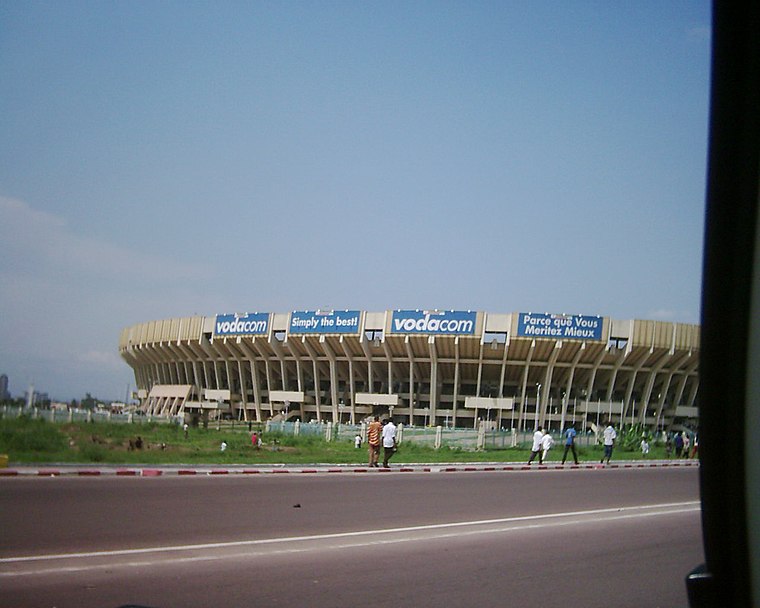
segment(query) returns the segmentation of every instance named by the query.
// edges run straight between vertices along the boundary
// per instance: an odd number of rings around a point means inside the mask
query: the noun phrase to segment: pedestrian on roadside
[[[543,464],[542,450],[543,428],[539,425],[533,436],[533,443],[531,449],[531,454],[527,464],[530,465],[534,459],[538,456],[539,464]]]
[[[382,429],[382,440],[384,451],[384,459],[383,468],[390,468],[388,462],[395,452],[397,448],[396,432],[397,430],[393,420],[389,418]]]
[[[649,453],[650,447],[646,437],[643,437],[640,445],[643,457],[646,458]]]
[[[184,423],[183,427],[184,433],[184,438],[187,439],[188,437],[188,428],[189,428],[187,423]]]
[[[610,461],[613,450],[614,444],[617,434],[613,426],[611,421],[610,421],[604,431],[603,435],[604,453],[600,463],[604,463],[605,457],[607,460],[607,464],[610,464]]]
[[[576,465],[580,464],[579,463],[575,445],[575,440],[577,433],[574,427],[574,425],[570,425],[567,429],[564,434],[565,441],[564,446],[564,450],[562,460],[562,464],[564,465],[569,451],[572,451],[573,458]]]
[[[683,437],[683,452],[684,458],[688,459],[689,457],[690,439],[688,433],[685,433]]]
[[[546,461],[548,456],[549,451],[553,446],[555,442],[548,429],[547,432],[543,435],[541,445],[542,450],[543,454],[542,455],[543,461]]]
[[[220,451],[223,452],[225,452],[227,448],[227,444],[225,440],[222,440],[220,447]]]
[[[694,438],[693,444],[692,445],[691,458],[697,458],[698,456],[698,434],[695,433]]]
[[[676,435],[674,440],[675,452],[675,458],[681,458],[683,450],[684,444],[683,436],[680,430]]]
[[[259,438],[257,433],[253,432],[251,436],[251,443],[253,448],[257,450],[259,449]]]
[[[357,449],[361,448],[362,440],[362,436],[358,433],[357,433],[354,439],[355,444],[355,448]]]
[[[369,467],[378,467],[378,462],[381,443],[381,437],[383,426],[380,422],[378,416],[374,416],[373,421],[368,425],[367,436],[368,445]]]

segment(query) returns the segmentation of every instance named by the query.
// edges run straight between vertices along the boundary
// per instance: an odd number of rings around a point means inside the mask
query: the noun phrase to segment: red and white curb
[[[491,472],[545,470],[553,471],[630,469],[686,467],[699,467],[699,462],[695,460],[675,460],[671,461],[641,462],[634,461],[622,462],[605,465],[599,463],[527,465],[523,463],[487,464],[429,464],[399,465],[389,468],[372,468],[365,466],[348,465],[344,466],[329,466],[313,465],[305,467],[294,466],[288,467],[221,468],[209,467],[154,467],[114,468],[110,467],[92,468],[63,467],[59,468],[49,467],[40,468],[24,467],[0,469],[0,477],[11,477],[28,476],[45,477],[74,476],[83,477],[106,476],[145,477],[174,476],[208,476],[294,474],[353,473],[406,473]]]

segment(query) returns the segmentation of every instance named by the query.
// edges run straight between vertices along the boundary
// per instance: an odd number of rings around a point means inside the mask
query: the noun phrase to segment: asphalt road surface
[[[111,607],[135,605],[155,608],[217,606],[404,607],[601,607],[687,606],[684,576],[703,560],[696,468],[657,468],[500,472],[327,474],[181,477],[0,478],[0,607]]]

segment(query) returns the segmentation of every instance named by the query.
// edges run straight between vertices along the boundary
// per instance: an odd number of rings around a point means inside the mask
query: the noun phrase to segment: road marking
[[[499,533],[592,523],[598,524],[604,522],[694,512],[700,509],[700,501],[683,502],[600,509],[437,524],[326,534],[212,543],[194,544],[119,550],[25,556],[0,558],[0,564],[19,565],[26,563],[60,561],[94,558],[106,558],[199,551],[219,549],[250,548],[260,547],[260,551],[251,551],[213,555],[172,556],[171,563],[184,563],[241,557],[253,557],[259,554],[273,554],[302,553],[314,550],[339,549],[372,545],[382,545],[406,542]],[[103,563],[68,566],[61,565],[48,568],[0,572],[0,578],[32,574],[47,574],[72,572],[95,569],[113,568],[115,563]],[[162,563],[165,558],[158,557],[141,561],[120,562],[118,566],[147,567]],[[290,543],[295,545],[299,543],[313,546],[276,547]],[[424,535],[410,535],[410,533],[431,533]]]

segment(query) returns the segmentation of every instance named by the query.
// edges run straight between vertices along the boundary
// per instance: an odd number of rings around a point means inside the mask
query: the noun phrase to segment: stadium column
[[[642,357],[638,363],[634,367],[631,371],[631,377],[627,387],[622,411],[621,412],[621,423],[624,421],[629,420],[633,414],[632,411],[629,417],[629,408],[633,408],[632,399],[633,391],[635,387],[637,377],[647,359],[646,357]]]
[[[348,347],[344,336],[340,336],[339,343],[346,357],[348,364],[349,387],[350,397],[350,424],[356,424],[355,397],[355,387],[354,370],[353,357]]]
[[[663,354],[650,371],[646,381],[645,387],[641,397],[641,405],[639,413],[637,417],[639,423],[646,424],[646,414],[657,376],[664,366],[666,362],[673,362],[672,356],[674,351],[671,349]]]
[[[393,358],[391,354],[387,343],[383,337],[382,344],[386,359],[387,364],[388,384],[388,394],[393,394]]]
[[[692,380],[688,399],[686,404],[690,407],[695,407],[696,403],[697,396],[699,384],[699,380],[698,376],[692,377],[695,371],[698,364],[698,358],[690,368],[687,372],[686,376],[688,381],[690,377]]]
[[[286,367],[287,357],[283,349],[282,344],[275,336],[269,343],[279,362],[281,381],[281,389],[288,392],[289,388],[287,378],[287,365]]]
[[[315,394],[315,403],[317,419],[318,423],[322,421],[321,408],[321,404],[319,370],[318,363],[319,365],[319,359],[308,338],[304,336],[303,341],[303,345],[312,361],[313,374]]]
[[[565,427],[565,422],[567,415],[567,409],[574,379],[576,369],[579,361],[586,349],[586,343],[582,341],[572,361],[571,366],[569,371],[562,402],[562,406],[560,428],[560,432],[564,431]]]
[[[605,399],[607,403],[611,403],[618,374],[622,366],[630,351],[630,347],[618,352],[618,358],[613,367],[612,374],[607,389],[607,393]]]
[[[593,390],[596,380],[596,376],[600,368],[605,355],[609,351],[609,346],[601,349],[595,360],[594,360],[587,384],[586,393],[587,405],[593,394]]]
[[[293,336],[286,336],[285,345],[286,345],[295,363],[296,373],[297,391],[303,393],[304,391],[303,367],[302,358],[300,352],[295,345],[294,338]],[[299,404],[299,416],[302,421],[306,419],[303,400]],[[301,338],[301,343],[303,343],[303,335]]]
[[[274,338],[270,339],[261,338],[257,337],[253,337],[251,342],[252,346],[260,356],[264,364],[264,373],[266,384],[267,397],[269,406],[269,414],[270,418],[274,416],[274,410],[273,405],[269,396],[271,393],[272,387],[269,356],[265,346],[260,343],[264,341],[267,345],[271,344]]]
[[[548,413],[548,405],[551,392],[551,386],[555,365],[564,343],[560,339],[554,342],[554,347],[550,356],[542,385],[544,387],[540,405],[540,424],[546,428],[551,425],[547,423]]]
[[[457,424],[458,405],[460,374],[460,337],[456,336],[454,340],[455,360],[453,396],[452,395],[453,402],[452,426],[456,428]]]
[[[410,337],[406,335],[404,341],[405,346],[409,360],[409,424],[414,424],[414,407],[416,402],[415,395],[415,377],[414,368],[415,358],[411,346]]]
[[[367,385],[366,392],[370,393],[374,393],[373,382],[373,357],[369,347],[366,335],[363,332],[360,336],[360,344],[367,360],[367,376],[368,380]]]
[[[212,377],[209,377],[208,368],[204,361],[204,367],[206,384],[205,388],[214,389],[218,389],[218,378],[216,366],[216,354],[211,345],[211,343],[205,336],[201,336],[198,342],[198,345],[204,353],[212,367],[214,373]]]
[[[525,431],[525,425],[527,417],[527,401],[528,397],[527,392],[527,386],[528,382],[530,365],[536,349],[536,342],[534,338],[531,343],[525,363],[523,373],[521,392],[520,408],[519,412],[517,428]],[[536,403],[536,408],[538,407],[538,403]]]
[[[242,337],[238,336],[233,342],[232,339],[225,341],[228,349],[234,360],[237,364],[237,372],[240,385],[240,390],[241,400],[243,407],[244,420],[248,422],[249,418],[247,396],[247,383],[243,368],[243,359],[245,359],[245,355],[240,348],[242,341]]]
[[[247,341],[243,340],[239,344],[242,351],[248,360],[250,368],[255,412],[257,422],[262,422],[261,407],[261,393],[259,383],[259,377],[256,356],[251,346]]]
[[[481,336],[481,338],[479,346],[478,363],[476,379],[476,389],[475,393],[477,397],[482,397],[481,391],[482,381],[483,355],[483,340]],[[475,418],[477,421],[477,407],[475,410]]]
[[[428,421],[429,426],[435,426],[434,422],[436,419],[437,413],[438,391],[438,362],[437,351],[435,341],[435,336],[430,336],[428,339],[431,361],[430,394],[430,401],[429,405],[430,411]]]
[[[694,371],[698,364],[700,358],[696,357],[691,366],[687,366],[682,372],[676,372],[682,375],[676,386],[676,389],[672,405],[674,415],[670,422],[672,424],[675,418],[675,408],[682,404],[683,398],[690,373]],[[694,387],[694,391],[696,391],[696,384]]]
[[[194,383],[197,390],[197,399],[202,400],[203,392],[202,394],[203,389],[208,387],[207,372],[205,364],[205,354],[197,341],[188,341],[184,348],[190,353],[193,358],[194,374]]]
[[[506,365],[510,343],[510,337],[508,333],[505,339],[504,350],[501,367],[500,376],[499,389],[498,396],[500,399],[504,397],[504,386],[506,370]],[[499,407],[497,425],[500,430],[502,427],[502,417],[503,411],[502,407]]]
[[[330,386],[330,391],[332,418],[333,422],[340,421],[340,414],[338,404],[339,400],[337,394],[338,383],[337,372],[337,360],[335,354],[327,341],[326,335],[320,336],[319,341],[328,359],[329,364]]]

